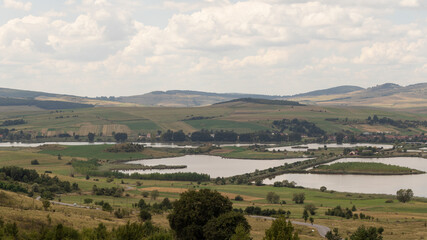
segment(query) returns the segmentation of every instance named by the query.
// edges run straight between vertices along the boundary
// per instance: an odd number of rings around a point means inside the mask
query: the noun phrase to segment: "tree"
[[[151,215],[147,210],[143,209],[141,209],[140,211],[139,218],[142,219],[140,220],[144,222],[150,220],[151,220],[152,216]]]
[[[322,186],[321,188],[320,186],[320,191],[323,192],[324,192],[328,189],[324,186]]]
[[[343,142],[343,140],[345,136],[343,133],[337,133],[336,136],[336,140],[337,144],[342,144]]]
[[[114,138],[115,138],[117,142],[124,142],[126,141],[128,137],[127,133],[116,133],[114,134]]]
[[[51,203],[49,202],[51,201],[45,200],[42,201],[43,207],[46,211],[49,209]]]
[[[305,209],[304,209],[302,218],[303,218],[306,223],[309,217],[308,211]]]
[[[328,240],[340,240],[342,239],[338,231],[338,228],[334,228],[333,231],[334,232],[329,231],[326,233],[325,238]]]
[[[88,136],[87,134],[89,142],[94,142],[95,134],[93,133],[88,133]]]
[[[212,191],[209,189],[202,189],[198,191],[190,190],[181,194],[180,199],[174,202],[172,211],[169,215],[168,218],[171,229],[175,231],[177,239],[187,239],[192,240],[201,239],[206,239],[203,233],[203,227],[210,219],[219,217],[222,214],[232,211],[232,204],[230,200],[224,197],[216,191]]]
[[[306,204],[304,207],[304,209],[308,211],[311,215],[315,215],[317,213],[315,212],[317,209],[314,204]]]
[[[156,200],[159,195],[159,191],[157,190],[153,190],[150,195],[151,195],[151,199]]]
[[[265,231],[265,236],[262,240],[276,240],[280,239],[293,240],[299,240],[298,234],[295,232],[294,234],[294,228],[291,223],[290,221],[286,221],[285,217],[281,217],[275,220],[274,220],[270,228]]]
[[[242,224],[238,224],[238,225],[235,230],[235,234],[229,239],[231,240],[251,240],[250,233],[248,229]]]
[[[35,159],[31,161],[31,165],[39,165],[39,163],[37,159]]]
[[[358,228],[350,237],[350,240],[383,240],[382,233],[384,230],[382,227],[378,228],[378,229],[374,227],[365,228],[365,226],[363,225],[359,227]]]
[[[230,239],[235,232],[238,225],[242,225],[247,232],[250,230],[250,226],[247,221],[243,214],[232,211],[225,213],[216,218],[213,218],[207,222],[207,223],[203,228],[203,232],[205,239],[209,240],[226,239]]]
[[[278,196],[275,192],[269,192],[266,197],[266,199],[269,203],[273,203],[275,204],[279,203],[280,198],[279,194]]]
[[[309,220],[312,225],[313,225],[314,221],[314,218],[312,217],[310,217]]]
[[[293,196],[293,202],[294,200],[296,204],[303,204],[305,199],[305,193],[294,193]]]
[[[398,200],[398,201],[403,202],[403,203],[408,202],[413,198],[414,194],[412,190],[410,189],[399,189],[401,190],[397,191],[396,196]]]

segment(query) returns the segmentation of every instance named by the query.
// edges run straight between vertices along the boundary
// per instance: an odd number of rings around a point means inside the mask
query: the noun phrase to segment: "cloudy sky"
[[[185,89],[218,92],[232,92],[286,95],[341,85],[355,85],[366,87],[389,82],[405,85],[427,81],[427,0],[327,0],[317,1],[291,0],[182,0],[178,1],[164,0],[0,0],[0,87],[14,88],[91,96],[111,95],[118,96],[139,94],[157,90]]]

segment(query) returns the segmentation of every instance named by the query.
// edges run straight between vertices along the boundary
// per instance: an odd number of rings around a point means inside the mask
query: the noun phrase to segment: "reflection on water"
[[[183,169],[157,170],[142,170],[122,171],[130,174],[135,172],[144,173],[152,173],[156,172],[163,173],[190,172],[193,172],[209,174],[212,178],[219,177],[227,177],[246,173],[253,172],[257,169],[261,170],[282,165],[286,163],[293,163],[293,162],[306,160],[307,158],[288,159],[280,160],[255,160],[222,158],[217,156],[201,155],[186,155],[186,156],[174,158],[169,158],[146,160],[140,160],[128,162],[130,164],[142,164],[151,166],[160,164],[171,165],[187,165],[187,168]]]
[[[271,179],[264,180],[264,184],[272,184],[277,181],[284,181],[282,180],[295,181],[300,186],[311,188],[319,188],[322,186],[326,186],[329,190],[333,190],[347,192],[374,193],[396,194],[396,190],[411,188],[416,196],[427,197],[427,174],[405,175],[384,176],[372,175],[344,175],[310,174],[284,174]],[[401,157],[397,158],[348,158],[340,159],[329,164],[337,162],[376,162],[401,166],[407,167],[427,172],[427,159],[421,158],[416,158]]]

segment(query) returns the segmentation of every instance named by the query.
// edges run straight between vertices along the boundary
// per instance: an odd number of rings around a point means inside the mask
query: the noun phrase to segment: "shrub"
[[[39,165],[39,163],[37,159],[35,159],[31,161],[31,165]]]
[[[243,201],[244,200],[243,197],[242,197],[239,195],[238,195],[233,199],[236,201]]]

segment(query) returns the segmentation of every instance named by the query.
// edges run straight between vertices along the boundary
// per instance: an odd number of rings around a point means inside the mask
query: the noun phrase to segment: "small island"
[[[373,175],[398,175],[421,174],[426,172],[418,170],[405,167],[381,163],[369,162],[340,162],[329,165],[321,165],[309,170],[310,173],[323,174],[350,174]]]

